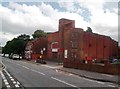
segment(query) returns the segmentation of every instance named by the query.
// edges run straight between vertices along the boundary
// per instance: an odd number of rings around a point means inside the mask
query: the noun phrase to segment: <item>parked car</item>
[[[113,58],[112,63],[119,62],[120,62],[120,60],[118,59],[114,59]]]
[[[22,56],[20,56],[17,54],[13,54],[12,57],[12,59],[22,59]]]

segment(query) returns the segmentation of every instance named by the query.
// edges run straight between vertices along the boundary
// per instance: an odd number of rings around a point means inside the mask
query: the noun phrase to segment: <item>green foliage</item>
[[[13,39],[12,44],[13,54],[22,54],[22,53],[24,50],[24,40],[20,39]]]
[[[13,48],[13,42],[12,41],[8,41],[4,47],[3,46],[2,53],[7,54],[11,54],[13,51],[12,46]]]
[[[43,30],[37,30],[33,33],[35,34],[32,34],[32,35],[34,39],[37,38],[42,37],[46,37],[47,36],[47,32],[46,34]]]
[[[3,47],[2,52],[4,54],[10,54],[8,55],[15,54],[20,54],[18,55],[23,54],[25,48],[25,44],[28,39],[29,41],[30,36],[29,38],[29,35],[24,35],[26,34],[22,35],[21,35],[16,38],[12,39],[12,40],[7,42],[5,46]]]
[[[116,62],[114,63],[111,64],[114,65],[120,66],[120,62]]]
[[[88,32],[92,33],[92,29],[89,27],[88,26],[86,32]]]
[[[19,36],[16,38],[26,41],[30,39],[30,36],[25,34],[23,34]]]

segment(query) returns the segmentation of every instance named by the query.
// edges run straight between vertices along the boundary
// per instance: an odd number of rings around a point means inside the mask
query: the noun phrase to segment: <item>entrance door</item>
[[[57,54],[59,53],[55,52],[52,52],[52,57],[53,59],[57,59]]]

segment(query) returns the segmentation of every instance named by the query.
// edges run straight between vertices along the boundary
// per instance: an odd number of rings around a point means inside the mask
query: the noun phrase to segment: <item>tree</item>
[[[35,34],[32,34],[32,35],[34,39],[37,38],[42,37],[46,37],[47,36],[47,32],[46,34],[43,30],[37,30],[33,33]]]
[[[9,54],[9,57],[12,52],[13,52],[12,47],[12,41],[7,41],[6,45],[3,47],[2,52],[2,53],[7,54]]]
[[[89,27],[88,26],[86,32],[88,32],[92,33],[92,29]]]
[[[12,39],[12,40],[7,42],[2,51],[2,53],[7,54],[9,54],[9,56],[12,54],[16,54],[20,55],[18,56],[23,55],[25,47],[25,44],[28,39],[29,41],[30,36],[28,35],[24,35],[26,34],[22,35],[21,35],[16,38]]]
[[[14,52],[13,50],[13,54],[22,54],[22,53],[24,50],[24,40],[16,38],[17,39],[14,39],[12,40],[13,44],[12,43],[13,48]]]
[[[30,36],[25,34],[23,34],[17,37],[17,38],[25,41],[30,40]]]

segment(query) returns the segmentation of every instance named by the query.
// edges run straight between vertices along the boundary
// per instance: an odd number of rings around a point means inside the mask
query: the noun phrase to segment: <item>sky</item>
[[[0,45],[3,46],[5,45],[7,41],[11,40],[21,34],[26,34],[31,36],[37,29],[41,29],[45,31],[46,32],[54,32],[58,30],[58,25],[59,19],[64,18],[68,19],[75,20],[75,27],[78,28],[83,28],[85,32],[87,29],[87,27],[91,27],[93,31],[93,33],[96,33],[109,36],[113,39],[117,41],[118,41],[118,16],[119,18],[118,11],[118,1],[120,0],[88,0],[66,0],[68,1],[62,0],[0,0],[1,1],[0,6],[0,28],[1,26],[0,33]]]

